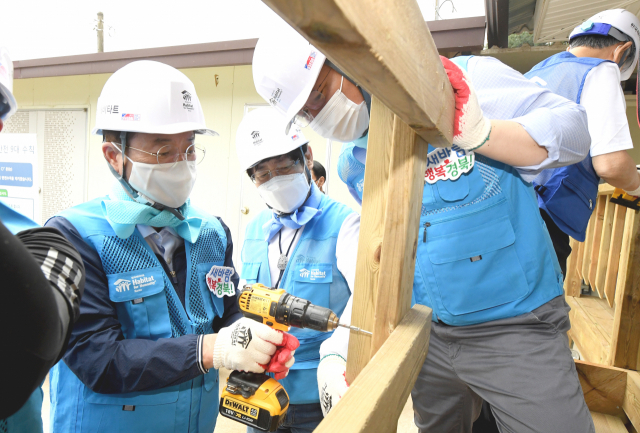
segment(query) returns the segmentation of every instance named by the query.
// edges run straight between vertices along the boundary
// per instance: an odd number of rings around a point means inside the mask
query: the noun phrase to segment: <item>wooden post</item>
[[[627,208],[619,205],[615,205],[612,230],[610,246],[604,287],[605,295],[611,305],[614,297],[616,282],[618,275],[618,271],[624,226]]]
[[[612,346],[613,351],[612,358],[612,364],[617,367],[637,370],[640,339],[640,266],[637,265],[640,261],[640,218],[636,212],[628,208],[622,244],[622,254],[618,279],[620,283],[616,291],[616,305],[614,319]]]
[[[394,114],[374,96],[372,104],[367,161],[365,172],[365,186],[363,199],[355,283],[351,324],[366,330],[373,330],[375,308],[377,296],[381,254],[384,234],[384,221],[387,198],[387,188],[393,139]],[[372,338],[359,333],[351,333],[349,344],[349,360],[347,366],[347,380],[351,384],[370,359]]]
[[[597,202],[594,218],[594,228],[590,262],[589,271],[589,279],[592,289],[597,290],[599,297],[604,299],[604,290],[600,291],[596,283],[596,277],[597,269],[599,264],[598,261],[601,244],[600,245],[604,222],[604,218],[607,196],[605,195],[601,195],[597,197],[596,204]]]
[[[613,299],[606,295],[605,288],[605,281],[607,270],[607,265],[610,247],[615,204],[609,201],[611,196],[607,195],[606,198],[606,204],[599,253],[595,284],[598,291],[604,293],[610,307],[613,307]]]
[[[581,282],[577,272],[577,267],[579,251],[579,242],[570,237],[570,242],[571,252],[567,260],[566,269],[566,274],[564,282],[564,287],[565,295],[579,297],[580,294]]]

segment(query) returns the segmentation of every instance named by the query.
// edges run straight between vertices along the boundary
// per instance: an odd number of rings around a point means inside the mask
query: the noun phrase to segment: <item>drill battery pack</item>
[[[264,374],[233,371],[227,380],[227,384],[221,395],[219,410],[221,415],[262,431],[274,432],[284,421],[289,404],[289,398],[284,388],[274,379]]]

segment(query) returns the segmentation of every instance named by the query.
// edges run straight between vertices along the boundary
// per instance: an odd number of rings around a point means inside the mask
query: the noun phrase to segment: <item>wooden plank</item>
[[[379,275],[371,353],[371,357],[375,354],[410,308],[413,284],[421,210],[428,146],[412,129],[397,116],[394,117],[393,146],[389,174],[387,205],[385,213],[383,242],[381,251],[380,268],[386,270]]]
[[[604,290],[601,292],[597,289],[596,278],[600,248],[601,237],[603,229],[604,220],[604,216],[607,199],[606,195],[597,196],[597,202],[596,209],[594,213],[594,227],[589,270],[589,279],[592,289],[597,291],[600,298],[604,298]]]
[[[608,260],[607,261],[607,269],[604,287],[605,295],[612,305],[615,292],[616,281],[618,274],[618,268],[622,243],[622,238],[624,231],[624,225],[627,208],[619,205],[615,205],[611,238]]]
[[[572,251],[567,260],[566,274],[564,282],[564,290],[566,296],[580,296],[581,280],[577,273],[577,266],[579,251],[579,242],[570,237],[570,246]]]
[[[605,184],[600,184],[598,187],[598,195],[612,195],[615,189],[613,186],[607,183],[603,183]]]
[[[373,329],[375,307],[380,267],[380,260],[384,230],[384,221],[387,198],[387,186],[392,149],[394,114],[376,98],[372,97],[371,121],[369,128],[369,140],[367,154],[367,163],[365,167],[365,185],[363,193],[363,199],[353,299],[353,306],[351,324],[365,330]],[[347,379],[351,384],[370,358],[372,338],[360,333],[350,333],[347,369]]]
[[[436,48],[416,0],[326,0],[321,2],[304,0],[262,0],[272,9],[351,77],[379,99],[430,144],[441,147],[450,145],[453,133],[454,104],[453,93]]]
[[[627,214],[623,239],[622,255],[619,273],[619,285],[617,289],[612,346],[613,353],[612,358],[614,366],[635,370],[639,368],[638,362],[640,338],[640,218],[635,211],[629,210]]]
[[[591,216],[589,222],[586,233],[586,236],[584,244],[584,255],[581,270],[582,279],[586,285],[590,285],[589,278],[589,271],[591,259],[591,254],[593,242],[593,234],[596,223],[595,218],[595,211]]]
[[[583,276],[582,271],[582,267],[584,255],[585,242],[579,242],[578,245],[577,253],[576,270],[577,275],[580,280],[580,284],[582,284]]]
[[[630,421],[636,430],[640,431],[640,373],[633,371],[627,371],[627,381],[624,399],[622,405],[623,408]]]
[[[613,299],[606,295],[604,288],[607,269],[607,265],[611,241],[612,230],[615,204],[609,201],[612,196],[606,195],[606,204],[603,223],[597,267],[595,284],[598,291],[605,294],[605,298],[608,300],[609,306],[613,306]]]
[[[571,308],[569,315],[572,327],[569,332],[570,337],[573,339],[574,343],[586,361],[592,362],[604,365],[608,365],[610,360],[611,346],[610,342],[611,336],[607,334],[605,329],[594,322],[592,317],[584,306],[584,300],[589,300],[590,297],[574,298],[576,297],[566,297],[567,302]]]
[[[579,378],[587,405],[590,411],[611,415],[626,419],[626,415],[622,407],[623,400],[625,395],[627,383],[627,373],[625,370],[612,367],[608,367],[577,360],[575,362]]]
[[[352,384],[341,400],[313,432],[322,433],[346,432],[353,433],[387,433],[396,431],[397,421],[427,355],[431,322],[431,311],[428,307],[416,305],[406,315],[370,362]]]
[[[594,423],[596,433],[629,433],[625,426],[623,422],[620,418],[613,416],[599,413],[595,412],[590,412]]]

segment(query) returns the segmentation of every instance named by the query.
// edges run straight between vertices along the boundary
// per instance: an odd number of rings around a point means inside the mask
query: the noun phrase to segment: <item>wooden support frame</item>
[[[606,184],[600,186],[596,210],[593,214],[589,223],[591,242],[589,242],[589,233],[584,244],[571,240],[572,252],[568,260],[565,288],[567,299],[572,308],[570,315],[572,326],[570,337],[586,360],[607,365],[635,370],[640,369],[640,270],[640,217],[637,212],[609,201],[614,189]],[[589,296],[579,297],[579,288],[576,282],[586,271],[590,276],[584,279],[596,290],[599,297]],[[592,263],[586,265],[587,256]]]
[[[582,361],[575,361],[576,368],[588,408],[591,412],[618,417],[623,423],[630,423],[636,431],[640,431],[640,374],[637,372],[614,367],[599,365]],[[611,431],[626,431],[612,426]],[[603,429],[596,429],[596,432],[607,431]]]
[[[416,0],[328,0],[320,2],[301,0],[262,0],[372,95],[372,103],[356,274],[351,325],[374,331],[372,337],[351,333],[347,366],[347,380],[352,384],[342,401],[321,424],[317,431],[384,432],[395,430],[399,414],[427,353],[431,316],[430,308],[417,306],[410,310],[428,142],[439,147],[450,146],[453,133],[454,100],[452,89]],[[412,323],[413,334],[403,329]],[[388,360],[399,356],[398,363]],[[352,415],[360,408],[358,418]],[[373,355],[375,362],[368,363]]]

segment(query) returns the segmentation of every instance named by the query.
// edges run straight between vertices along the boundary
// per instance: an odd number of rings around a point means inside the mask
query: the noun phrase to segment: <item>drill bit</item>
[[[326,325],[326,331],[331,331],[335,330],[338,326],[350,329],[352,331],[361,333],[367,335],[372,335],[372,333],[357,327],[348,325],[346,324],[340,323],[338,318],[335,313],[331,312],[328,318]]]
[[[344,324],[340,323],[338,323],[338,327],[339,326],[350,329],[352,331],[361,333],[367,335],[371,335],[372,337],[372,333],[370,332],[357,327]]]

